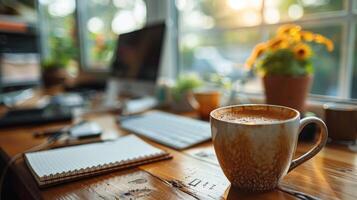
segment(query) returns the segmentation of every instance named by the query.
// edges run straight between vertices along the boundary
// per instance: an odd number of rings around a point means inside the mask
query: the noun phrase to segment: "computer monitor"
[[[4,53],[0,55],[0,69],[1,79],[0,77],[2,87],[13,87],[17,86],[22,87],[20,86],[26,87],[26,86],[30,87],[39,84],[41,77],[41,73],[39,57],[38,53]]]
[[[0,31],[0,91],[19,89],[36,86],[40,85],[41,80],[41,76],[40,57],[38,50],[37,36],[33,33],[18,33],[6,32]]]
[[[111,67],[111,74],[107,90],[107,96],[112,96],[118,94],[128,94],[136,96],[143,96],[153,94],[156,82],[158,77],[165,31],[165,26],[164,22],[159,24],[149,25],[139,30],[119,35],[117,46],[114,52]]]

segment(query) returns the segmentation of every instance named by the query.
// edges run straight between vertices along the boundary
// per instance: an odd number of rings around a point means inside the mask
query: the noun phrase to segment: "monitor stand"
[[[119,86],[118,81],[114,79],[110,79],[107,83],[106,91],[105,93],[103,105],[105,107],[111,108],[112,107],[118,107],[119,103],[118,99],[119,93]]]
[[[121,107],[125,112],[132,113],[136,113],[154,107],[158,104],[154,94],[155,94],[155,83],[142,81],[134,81],[120,80],[116,78],[111,78],[108,80],[107,87],[104,102],[104,107],[109,108],[116,108]],[[125,100],[121,102],[118,99],[118,97],[124,97]]]

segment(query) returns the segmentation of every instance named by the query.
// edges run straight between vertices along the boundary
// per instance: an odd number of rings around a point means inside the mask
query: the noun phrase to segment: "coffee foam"
[[[241,115],[225,115],[227,116],[223,116],[221,119],[225,121],[228,121],[236,123],[253,124],[262,124],[271,123],[275,122],[282,121],[282,119],[275,118],[263,116],[259,116]]]
[[[279,110],[257,109],[258,110],[254,109],[244,108],[243,106],[243,109],[229,109],[225,110],[218,115],[217,117],[221,120],[235,123],[250,124],[267,124],[287,120],[295,116],[294,115],[293,113],[283,112]]]

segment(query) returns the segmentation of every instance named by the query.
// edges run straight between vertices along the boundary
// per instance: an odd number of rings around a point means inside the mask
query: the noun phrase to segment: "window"
[[[280,0],[265,0],[264,17],[265,22],[271,24],[276,23],[282,21],[299,20],[303,18],[312,17],[310,18],[314,17],[318,18],[320,14],[321,15],[328,15],[337,11],[343,11],[346,4],[347,0],[330,1],[328,0],[290,0],[286,1]]]
[[[80,36],[82,47],[82,55],[83,67],[95,70],[103,70],[107,69],[112,57],[112,53],[115,47],[118,36],[121,33],[128,32],[143,27],[146,21],[146,5],[143,0],[115,0],[111,1],[107,0],[90,0],[88,1],[78,1],[79,10],[78,14],[79,16]]]
[[[147,9],[144,0],[90,0],[86,1],[78,0],[39,0],[40,26],[42,51],[44,64],[69,66],[70,65],[81,65],[82,69],[87,70],[108,70],[108,68],[117,39],[120,33],[128,32],[140,28],[146,24],[146,13]]]
[[[76,7],[75,0],[40,0],[39,3],[39,7],[41,40],[41,48],[42,60],[44,63],[44,65],[54,65],[57,67],[62,67],[70,65],[78,65],[78,49],[76,44],[75,15],[75,11]]]
[[[204,76],[213,73],[218,73],[236,79],[244,78],[248,76],[243,66],[245,61],[257,43],[267,40],[280,25],[286,23],[293,23],[300,24],[306,29],[325,35],[334,41],[335,49],[332,53],[326,52],[323,47],[316,45],[312,47],[318,56],[313,61],[315,68],[314,81],[311,92],[313,94],[337,97],[346,99],[357,98],[357,60],[354,49],[357,48],[356,33],[357,12],[352,8],[357,9],[357,2],[350,0],[331,1],[327,0],[224,0],[197,0],[193,1],[183,0],[177,0],[176,4],[179,11],[179,30],[180,72],[198,72]],[[247,92],[257,92],[262,91],[260,79],[251,75],[243,88]]]
[[[343,28],[341,24],[321,25],[316,24],[311,26],[307,25],[305,27],[306,29],[323,35],[334,40],[335,48],[333,52],[327,52],[324,46],[318,45],[314,45],[312,46],[316,55],[312,60],[315,70],[314,75],[314,79],[311,91],[311,93],[315,94],[331,96],[338,96],[338,83],[339,67],[341,51],[342,33],[342,28]]]

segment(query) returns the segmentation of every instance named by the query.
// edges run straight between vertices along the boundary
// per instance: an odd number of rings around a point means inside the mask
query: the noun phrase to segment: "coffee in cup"
[[[315,117],[308,117],[301,120],[299,112],[290,108],[281,106],[248,104],[250,105],[241,105],[218,108],[210,113],[210,119],[213,143],[216,154],[224,173],[234,187],[244,191],[266,191],[274,189],[285,175],[299,165],[308,160],[318,153],[326,143],[327,139],[327,129],[323,121]],[[297,159],[292,159],[297,145],[298,135],[302,128],[310,123],[315,123],[320,126],[321,132],[317,144],[309,151]]]

